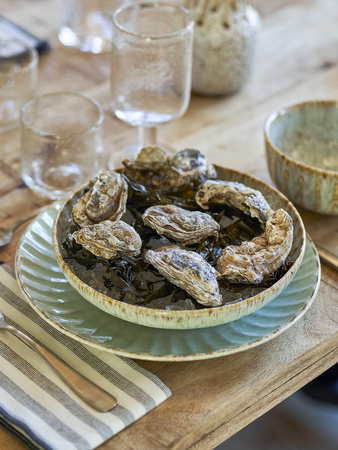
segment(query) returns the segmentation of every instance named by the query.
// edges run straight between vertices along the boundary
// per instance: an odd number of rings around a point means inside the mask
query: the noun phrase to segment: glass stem
[[[155,127],[139,127],[139,141],[140,149],[152,145],[156,145],[157,141],[157,128]]]

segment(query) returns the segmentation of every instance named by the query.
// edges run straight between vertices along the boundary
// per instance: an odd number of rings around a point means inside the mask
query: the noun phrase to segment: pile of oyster
[[[283,263],[291,250],[293,239],[293,226],[291,216],[282,209],[274,211],[260,192],[237,182],[217,180],[217,174],[213,165],[205,159],[199,151],[191,149],[182,150],[171,159],[158,147],[148,147],[141,150],[135,161],[125,160],[123,171],[101,171],[93,182],[90,189],[77,201],[72,210],[72,219],[79,229],[71,234],[73,240],[94,255],[112,260],[129,256],[138,257],[142,248],[142,240],[135,228],[124,221],[128,199],[128,185],[126,178],[136,184],[139,190],[144,186],[169,192],[173,192],[192,182],[199,182],[194,201],[201,209],[192,211],[171,203],[150,205],[142,214],[143,225],[156,231],[158,235],[168,237],[177,244],[160,246],[155,249],[149,249],[144,252],[144,260],[151,265],[168,280],[188,293],[201,305],[209,307],[221,306],[223,301],[219,285],[220,280],[225,279],[229,282],[255,285],[259,283],[269,274],[277,270]],[[218,237],[220,226],[207,211],[214,205],[227,205],[257,219],[262,225],[262,234],[238,245],[226,245],[217,259],[214,267],[198,253],[186,247],[203,241],[210,236]]]

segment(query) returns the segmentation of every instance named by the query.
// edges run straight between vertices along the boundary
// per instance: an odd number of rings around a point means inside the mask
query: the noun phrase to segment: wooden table
[[[172,397],[101,447],[108,449],[184,449],[188,448],[211,449],[237,432],[283,400],[338,361],[338,272],[323,263],[321,284],[317,298],[308,312],[292,327],[276,339],[248,351],[206,361],[171,363],[139,361],[141,365],[158,375],[172,390]],[[257,0],[254,4],[261,15],[262,25],[256,66],[250,81],[241,92],[226,98],[210,98],[193,95],[187,113],[179,120],[163,126],[160,130],[160,140],[181,149],[188,147],[198,148],[213,162],[253,175],[271,184],[264,156],[263,127],[268,114],[284,105],[305,100],[338,98],[338,37],[337,33],[338,9],[336,0]],[[104,134],[106,156],[113,154],[117,164],[122,158],[120,147],[137,139],[137,131],[117,120],[109,108],[109,55],[88,55],[62,48],[56,37],[61,15],[59,0],[2,0],[1,13],[40,36],[50,39],[54,49],[41,57],[39,64],[39,93],[65,89],[78,90],[91,95],[101,102],[105,111]],[[0,134],[0,195],[1,199],[0,224],[7,225],[32,209],[48,203],[34,195],[24,186],[20,177],[20,146],[18,130]],[[301,211],[308,233],[318,243],[338,254],[338,217],[325,217]],[[0,259],[13,266],[16,247],[23,227],[16,232],[13,242],[0,250]],[[21,449],[22,445],[4,431],[0,429],[0,448]]]

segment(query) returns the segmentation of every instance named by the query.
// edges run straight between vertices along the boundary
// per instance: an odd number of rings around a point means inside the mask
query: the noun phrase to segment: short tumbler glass
[[[0,131],[5,131],[19,126],[20,111],[21,107],[27,100],[35,95],[37,80],[37,72],[38,56],[37,51],[19,40],[8,38],[0,38]]]
[[[22,107],[21,116],[22,177],[27,186],[39,195],[53,199],[60,199],[96,174],[102,167],[103,145],[101,131],[104,114],[101,105],[95,100],[82,94],[74,92],[61,92],[43,95],[32,99]]]

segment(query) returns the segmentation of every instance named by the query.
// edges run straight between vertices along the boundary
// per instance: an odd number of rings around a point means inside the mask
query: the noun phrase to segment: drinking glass
[[[2,37],[0,39],[0,132],[9,130],[19,125],[20,109],[25,102],[35,94],[37,82],[37,74],[38,56],[37,51],[19,40]]]
[[[132,148],[133,153],[148,145],[156,145],[156,129],[157,125],[179,118],[186,112],[190,99],[192,62],[193,28],[194,24],[193,19],[189,11],[183,7],[177,5],[162,3],[135,3],[124,5],[116,10],[113,16],[113,33],[111,57],[111,89],[112,107],[115,114],[119,119],[131,125],[139,127],[139,143]],[[113,162],[109,161],[109,167],[114,167]]]
[[[103,144],[101,131],[104,116],[101,105],[94,99],[80,93],[67,91],[47,94],[29,100],[21,109],[21,123],[22,177],[28,187],[41,196],[53,199],[61,199],[81,184],[95,176],[102,167]]]
[[[111,16],[116,9],[124,3],[126,3],[126,0],[63,0],[63,20],[58,35],[60,42],[67,47],[76,48],[84,52],[99,53],[109,52],[111,48],[112,30]]]

